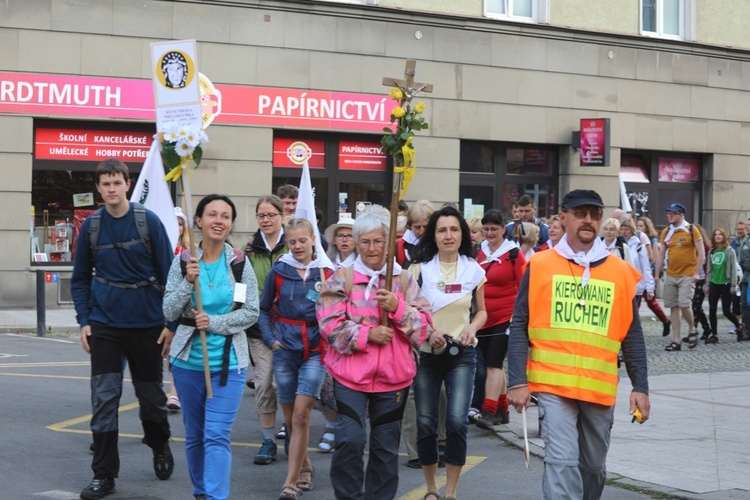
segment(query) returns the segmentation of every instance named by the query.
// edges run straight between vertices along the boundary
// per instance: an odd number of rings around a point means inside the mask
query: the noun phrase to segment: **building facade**
[[[403,78],[405,59],[417,60],[416,80],[433,84],[434,92],[420,96],[430,128],[415,139],[418,169],[406,201],[427,198],[436,203],[457,202],[467,213],[507,207],[522,194],[532,194],[543,217],[556,212],[561,195],[571,188],[597,188],[610,208],[620,207],[620,178],[634,210],[665,225],[664,208],[675,200],[687,205],[689,221],[728,229],[748,215],[750,140],[750,43],[744,33],[750,7],[744,0],[416,0],[233,0],[175,1],[141,0],[11,0],[0,5],[0,191],[4,216],[0,224],[0,307],[33,307],[36,269],[54,272],[46,289],[48,305],[69,303],[70,260],[78,223],[96,204],[92,170],[103,155],[122,157],[137,176],[154,130],[150,44],[155,41],[196,39],[200,72],[214,84],[204,103],[217,116],[209,128],[203,163],[192,175],[194,199],[215,191],[230,195],[239,207],[233,242],[241,246],[258,227],[253,216],[257,198],[284,183],[299,183],[300,168],[292,159],[295,148],[307,148],[323,226],[361,202],[388,203],[391,182],[387,160],[376,150],[390,111],[384,77]],[[580,167],[580,143],[571,141],[584,119],[609,119],[610,151],[608,167]]]

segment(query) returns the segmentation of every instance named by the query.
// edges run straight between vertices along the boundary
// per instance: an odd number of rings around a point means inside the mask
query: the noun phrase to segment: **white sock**
[[[262,428],[262,433],[264,441],[265,440],[272,440],[274,439],[275,431],[275,425],[274,427],[264,428]]]

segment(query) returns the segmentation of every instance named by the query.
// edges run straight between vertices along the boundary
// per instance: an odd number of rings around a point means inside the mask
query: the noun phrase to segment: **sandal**
[[[715,344],[719,342],[717,335],[713,334],[711,335],[710,335],[706,341],[706,344]]]
[[[296,482],[296,488],[304,492],[307,491],[312,491],[314,488],[313,480],[314,478],[314,467],[300,467],[300,474],[304,474],[309,473],[311,478],[307,479],[299,476]]]
[[[301,493],[296,487],[290,484],[284,484],[281,491],[280,495],[277,500],[297,500]]]
[[[691,334],[689,334],[687,342],[688,346],[688,348],[693,349],[697,346],[697,335],[695,332]]]
[[[674,351],[681,351],[681,343],[673,342],[672,343],[667,346],[666,345],[665,351],[671,352]]]
[[[438,493],[440,492],[432,491],[428,491],[422,498],[422,500],[441,500],[444,498]]]
[[[319,451],[324,453],[328,453],[334,451],[335,441],[335,434],[329,430],[326,430],[319,441],[318,446]]]

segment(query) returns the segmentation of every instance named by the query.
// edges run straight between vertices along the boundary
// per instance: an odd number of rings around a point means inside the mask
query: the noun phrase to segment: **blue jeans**
[[[445,384],[447,399],[446,422],[446,446],[444,454],[445,462],[452,465],[463,466],[466,460],[468,433],[468,412],[473,388],[476,364],[475,348],[466,346],[462,355],[456,358],[450,358],[443,355],[439,356],[429,353],[420,353],[420,364],[414,383],[415,397],[417,412],[418,452],[421,465],[430,465],[438,463],[438,425],[439,405],[441,385]]]
[[[229,498],[231,462],[230,435],[232,426],[240,406],[246,378],[245,370],[230,369],[226,386],[220,386],[220,372],[211,372],[213,398],[207,399],[203,371],[190,370],[172,366],[172,374],[180,399],[185,430],[185,448],[189,473],[194,490],[193,495],[206,495],[206,499],[225,499]]]
[[[279,403],[294,403],[297,395],[307,396],[315,399],[319,398],[325,375],[325,367],[321,363],[320,352],[311,352],[308,359],[304,360],[303,352],[283,348],[279,348],[273,351],[273,370]]]

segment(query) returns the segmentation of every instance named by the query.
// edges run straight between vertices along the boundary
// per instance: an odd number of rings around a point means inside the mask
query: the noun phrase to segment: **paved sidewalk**
[[[0,332],[5,333],[36,333],[37,329],[37,318],[36,309],[0,309]],[[45,321],[48,332],[63,333],[71,333],[79,331],[75,310],[71,308],[49,309],[46,310],[46,316]]]
[[[644,426],[632,423],[628,411],[629,380],[623,380],[619,390],[607,467],[610,480],[624,484],[668,494],[676,498],[717,500],[722,499],[750,498],[750,482],[748,450],[750,443],[746,424],[750,407],[748,372],[724,372],[665,375],[650,377],[651,418]],[[522,416],[511,409],[511,424],[495,428],[498,435],[519,447],[523,447]],[[531,452],[539,456],[544,456],[543,443],[538,433],[537,406],[531,406],[527,412]]]

